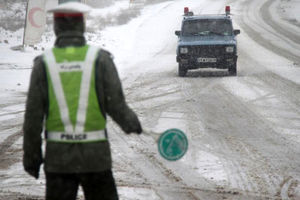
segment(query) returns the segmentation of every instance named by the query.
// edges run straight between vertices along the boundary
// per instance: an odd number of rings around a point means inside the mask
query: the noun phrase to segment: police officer
[[[43,162],[46,178],[46,200],[76,200],[78,188],[81,184],[86,200],[98,200],[119,199],[112,173],[112,161],[106,126],[106,114],[110,115],[115,122],[127,133],[142,133],[142,128],[136,115],[126,104],[119,77],[110,53],[102,49],[87,45],[83,34],[85,29],[84,14],[91,9],[87,5],[75,2],[68,2],[60,5],[49,11],[54,14],[54,30],[57,37],[54,48],[35,58],[30,83],[26,105],[25,118],[23,127],[24,135],[23,151],[24,150],[23,164],[26,172],[38,179],[40,166]],[[44,159],[42,155],[42,140],[41,133],[45,129],[46,146]]]

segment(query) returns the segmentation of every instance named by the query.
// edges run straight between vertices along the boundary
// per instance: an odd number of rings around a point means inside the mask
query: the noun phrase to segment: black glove
[[[141,125],[139,121],[136,122],[138,123],[132,123],[128,124],[128,126],[123,128],[124,131],[128,134],[133,133],[140,134],[142,133],[142,129]]]
[[[139,122],[136,128],[136,130],[135,128],[132,132],[139,134],[143,133],[141,132],[143,131],[140,123]]]
[[[30,175],[32,176],[36,179],[40,178],[39,177],[39,173],[40,167],[35,168],[37,167],[31,168],[32,167],[29,168],[25,167],[25,171]]]
[[[25,152],[24,154],[23,161],[24,170],[30,175],[37,179],[39,178],[39,175],[40,167],[43,162],[42,156],[41,153],[36,155],[37,154],[33,154],[29,156],[28,157],[28,153]]]

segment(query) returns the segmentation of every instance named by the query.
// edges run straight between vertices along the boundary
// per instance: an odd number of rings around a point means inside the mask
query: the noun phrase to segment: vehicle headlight
[[[234,47],[233,46],[230,46],[226,47],[226,52],[229,53],[233,53],[234,51]]]
[[[181,47],[180,49],[180,53],[185,54],[189,53],[188,52],[188,48],[185,47]]]

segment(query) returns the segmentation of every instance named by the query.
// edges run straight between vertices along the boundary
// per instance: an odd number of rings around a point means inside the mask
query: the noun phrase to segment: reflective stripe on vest
[[[104,129],[100,130],[85,131],[86,118],[87,114],[88,105],[92,74],[95,60],[99,49],[95,47],[89,46],[85,57],[85,61],[80,62],[76,61],[57,63],[53,50],[46,52],[44,58],[46,62],[47,68],[47,72],[53,87],[54,92],[57,103],[60,117],[65,131],[47,130],[47,141],[68,142],[86,142],[100,140],[106,140],[106,135]],[[67,103],[60,74],[66,72],[82,72],[81,78],[79,95],[77,112],[76,112],[76,119],[75,126],[71,123],[70,116],[70,112]]]
[[[104,130],[99,130],[101,131],[92,131],[80,134],[70,134],[63,132],[48,132],[47,135],[47,140],[54,141],[61,141],[70,142],[77,141],[86,142],[100,140],[106,140],[106,135]]]

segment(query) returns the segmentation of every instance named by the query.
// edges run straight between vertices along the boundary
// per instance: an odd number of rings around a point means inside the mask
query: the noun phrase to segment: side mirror
[[[233,31],[234,35],[236,35],[240,34],[240,30],[238,29],[237,29]]]
[[[182,31],[175,31],[175,35],[180,36],[181,32]]]

